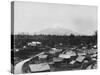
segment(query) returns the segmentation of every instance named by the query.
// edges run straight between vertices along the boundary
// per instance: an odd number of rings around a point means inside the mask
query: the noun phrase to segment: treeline
[[[94,33],[96,34],[89,36],[79,36],[81,35],[76,36],[72,34],[68,36],[66,35],[61,36],[57,35],[27,35],[23,34],[25,35],[20,34],[16,35],[11,35],[13,37],[14,36],[14,42],[13,40],[14,44],[13,42],[15,48],[21,48],[26,45],[27,45],[28,42],[37,41],[43,42],[42,43],[43,45],[47,45],[52,47],[56,44],[62,43],[64,45],[80,45],[81,43],[88,44],[86,45],[90,44],[94,45],[97,44],[97,32]]]

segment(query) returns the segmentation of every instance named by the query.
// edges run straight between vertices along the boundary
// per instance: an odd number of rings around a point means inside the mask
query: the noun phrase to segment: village
[[[28,44],[21,49],[21,50],[16,48],[15,47],[14,52],[17,53],[21,51],[26,51],[26,52],[28,56],[28,52],[32,53],[32,54],[27,57],[28,58],[22,59],[17,58],[19,57],[14,57],[14,73],[27,73],[44,72],[49,72],[58,71],[75,70],[79,70],[92,69],[96,69],[97,67],[97,45],[85,46],[82,44],[78,47],[76,46],[64,46],[63,43],[58,43],[60,44],[54,45],[56,46],[52,48],[48,46],[43,47],[42,42],[37,41],[33,41],[28,43],[26,43]],[[39,52],[34,53],[34,49],[39,50]],[[30,52],[30,47],[32,51],[33,48],[33,53],[32,52],[31,50]],[[23,56],[25,56],[24,54]]]

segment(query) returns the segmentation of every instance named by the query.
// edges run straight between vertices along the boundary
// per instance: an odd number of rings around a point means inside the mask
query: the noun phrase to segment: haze
[[[97,8],[96,6],[92,6],[76,5],[59,4],[47,3],[39,3],[29,2],[25,2],[15,1],[14,4],[14,34],[23,33],[21,32],[32,34],[48,28],[62,28],[70,30],[81,33],[87,35],[92,35],[97,29]]]

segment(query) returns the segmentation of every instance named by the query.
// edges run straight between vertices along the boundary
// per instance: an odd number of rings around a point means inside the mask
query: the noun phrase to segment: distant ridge
[[[83,35],[81,34],[76,32],[68,29],[62,28],[48,28],[43,30],[42,30],[38,32],[35,32],[36,35],[44,34],[45,35],[68,35],[72,34],[77,35]]]

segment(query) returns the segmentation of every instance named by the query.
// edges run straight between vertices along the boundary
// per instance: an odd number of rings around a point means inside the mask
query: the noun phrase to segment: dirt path
[[[23,73],[22,68],[25,63],[38,56],[44,53],[45,52],[40,52],[42,53],[37,54],[34,56],[23,61],[22,61],[15,65],[14,72],[15,74],[19,74]]]

